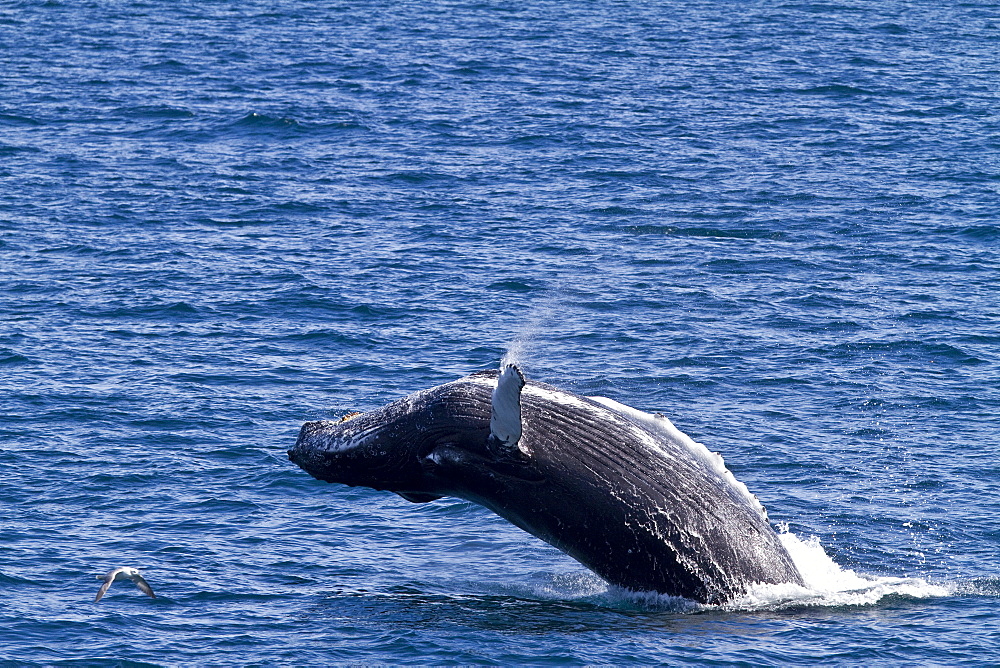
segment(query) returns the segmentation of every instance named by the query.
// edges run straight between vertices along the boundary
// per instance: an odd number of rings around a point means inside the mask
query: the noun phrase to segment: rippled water
[[[971,3],[622,3],[616,2],[170,3],[13,1],[0,8],[0,626],[0,657],[12,665],[113,664],[499,663],[994,664],[1000,660],[1000,422],[1000,111],[1000,6]],[[515,348],[532,378],[668,415],[679,428],[717,452],[763,502],[808,576],[809,591],[758,592],[721,610],[612,590],[573,561],[475,505],[449,499],[417,506],[391,495],[318,483],[285,459],[301,422],[371,407],[496,363]],[[118,565],[144,566],[156,600],[120,582],[96,605],[97,576]]]

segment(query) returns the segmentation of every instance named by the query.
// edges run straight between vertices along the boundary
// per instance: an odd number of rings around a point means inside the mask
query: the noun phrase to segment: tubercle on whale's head
[[[301,428],[295,446],[287,452],[289,459],[317,479],[354,486],[364,486],[379,490],[419,489],[422,473],[418,461],[422,438],[418,428],[420,420],[415,419],[410,406],[402,405],[405,399],[367,413],[351,413],[335,421],[324,420],[305,423]]]

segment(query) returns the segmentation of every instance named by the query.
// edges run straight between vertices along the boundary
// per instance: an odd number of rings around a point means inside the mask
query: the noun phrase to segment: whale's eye
[[[360,412],[354,411],[348,413],[342,417],[338,420],[338,424],[343,423],[356,417],[363,414]]]

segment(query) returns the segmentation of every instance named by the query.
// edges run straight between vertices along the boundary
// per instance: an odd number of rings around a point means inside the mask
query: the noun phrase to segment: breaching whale
[[[455,381],[415,393],[374,411],[346,416],[339,421],[306,422],[289,454],[290,460],[319,480],[394,492],[411,502],[427,502],[449,495],[480,504],[574,558],[610,583],[634,591],[653,591],[715,605],[743,595],[753,583],[802,583],[802,578],[755,497],[725,468],[722,459],[678,430],[663,416],[645,413],[606,398],[581,396],[526,379],[516,365],[507,365],[499,371],[480,371]]]

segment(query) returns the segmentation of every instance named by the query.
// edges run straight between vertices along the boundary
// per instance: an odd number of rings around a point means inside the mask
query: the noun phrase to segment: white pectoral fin
[[[507,447],[513,449],[517,447],[522,433],[520,399],[521,391],[525,384],[524,376],[516,365],[510,364],[501,368],[496,387],[493,392],[492,399],[490,427],[491,435],[494,440]]]

